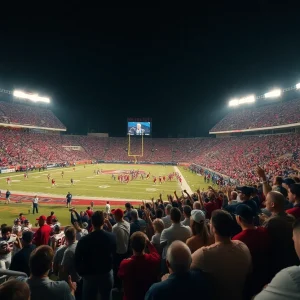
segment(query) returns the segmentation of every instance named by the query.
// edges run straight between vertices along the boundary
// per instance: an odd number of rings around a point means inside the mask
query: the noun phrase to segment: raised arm
[[[256,169],[256,171],[258,175],[262,180],[263,186],[263,193],[266,197],[267,195],[271,190],[272,192],[272,189],[267,180],[267,178],[264,170],[259,166]]]

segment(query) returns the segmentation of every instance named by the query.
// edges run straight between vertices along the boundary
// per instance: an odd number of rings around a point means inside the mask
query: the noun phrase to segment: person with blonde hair
[[[157,251],[161,254],[162,250],[161,246],[160,245],[160,240],[161,234],[165,227],[163,221],[160,219],[155,219],[152,224],[153,224],[154,232],[155,232],[153,236],[152,237],[151,242],[155,247]]]
[[[190,220],[191,220],[192,237],[189,238],[186,243],[189,248],[190,248],[191,252],[192,253],[193,253],[198,249],[204,246],[208,246],[212,244],[214,241],[213,237],[209,232],[207,226],[204,212],[200,210],[192,210],[191,212],[191,216]]]

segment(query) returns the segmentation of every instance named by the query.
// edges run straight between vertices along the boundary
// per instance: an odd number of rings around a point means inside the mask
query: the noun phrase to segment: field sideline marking
[[[181,187],[178,181],[178,184],[182,190],[186,190],[189,194],[192,194],[193,192],[189,185],[188,184],[186,180],[177,166],[174,166],[175,172],[176,172],[181,176],[182,180],[182,185]]]

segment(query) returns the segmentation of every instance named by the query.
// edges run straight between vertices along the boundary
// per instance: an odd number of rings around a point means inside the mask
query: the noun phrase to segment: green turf
[[[70,168],[64,168],[64,179],[61,178],[61,169],[54,169],[43,172],[29,172],[29,179],[24,179],[23,173],[0,174],[0,186],[3,192],[7,187],[6,178],[9,176],[13,181],[9,188],[12,192],[17,191],[23,191],[33,193],[42,193],[60,195],[64,197],[69,190],[75,196],[93,196],[101,198],[104,197],[124,199],[146,199],[157,198],[161,192],[164,200],[167,200],[167,194],[172,194],[176,190],[180,196],[182,188],[176,181],[153,185],[152,176],[166,175],[174,171],[174,166],[143,165],[105,164],[96,165],[77,166],[75,172]],[[122,184],[112,179],[110,174],[105,174],[95,175],[94,170],[98,168],[104,170],[125,170],[136,169],[143,170],[147,173],[150,172],[151,176],[149,180],[142,180],[140,179],[132,181],[128,184]],[[6,223],[11,224],[13,219],[17,217],[20,212],[26,214],[31,223],[35,223],[35,216],[27,213],[31,204],[19,204],[13,203],[6,205],[1,200],[0,209],[0,224]],[[54,210],[56,215],[61,223],[65,225],[70,223],[70,214],[66,208],[60,205],[49,205],[39,204],[39,214],[49,215],[50,211]],[[203,177],[194,174],[182,167],[179,168],[187,182],[193,191],[207,187],[203,180]],[[51,188],[51,184],[47,179],[48,172],[56,179],[57,187]],[[71,187],[70,178],[75,179],[75,185]],[[78,206],[76,210],[86,209],[86,205],[82,207]],[[95,209],[103,209],[103,207],[95,207]]]
[[[124,199],[150,199],[155,194],[161,193],[165,195],[172,193],[174,190],[181,191],[181,188],[175,180],[171,182],[166,181],[166,183],[153,185],[152,176],[167,175],[175,170],[173,166],[147,165],[101,164],[99,165],[87,165],[85,169],[82,165],[76,167],[75,171],[70,168],[64,168],[64,178],[61,178],[61,169],[54,169],[42,172],[29,172],[29,179],[24,179],[23,173],[0,174],[0,186],[2,190],[8,188],[12,191],[23,191],[33,193],[41,193],[65,196],[69,190],[75,196],[85,196],[106,197]],[[139,179],[131,181],[127,184],[123,184],[113,180],[110,174],[105,174],[95,175],[94,170],[98,168],[104,170],[122,170],[139,169],[151,174],[149,180],[143,180]],[[188,180],[194,184],[198,181],[200,182],[202,178],[193,174],[188,171],[184,171],[182,167],[180,170],[184,172],[184,176],[188,176]],[[51,182],[48,182],[47,177],[48,172],[56,181],[57,187],[51,187]],[[6,183],[6,178],[9,176],[13,182],[9,187]],[[72,177],[75,183],[71,187],[70,180]]]

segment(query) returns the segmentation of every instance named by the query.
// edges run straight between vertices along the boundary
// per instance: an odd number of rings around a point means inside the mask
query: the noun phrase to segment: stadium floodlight
[[[234,99],[229,101],[229,106],[238,106],[239,104],[239,100],[238,99]]]
[[[297,84],[296,85],[296,89],[300,89],[300,83],[299,83]]]
[[[256,102],[254,101],[256,100],[254,95],[251,95],[249,96],[238,99],[233,99],[230,101],[229,102],[229,106],[237,106],[241,104],[250,103]]]
[[[264,97],[267,98],[271,98],[280,97],[282,92],[280,89],[276,89],[274,90],[264,94]]]
[[[22,91],[15,90],[13,93],[13,96],[19,98],[26,99],[30,100],[34,102],[39,102],[50,103],[50,99],[46,97],[41,97],[37,94],[29,94]]]

